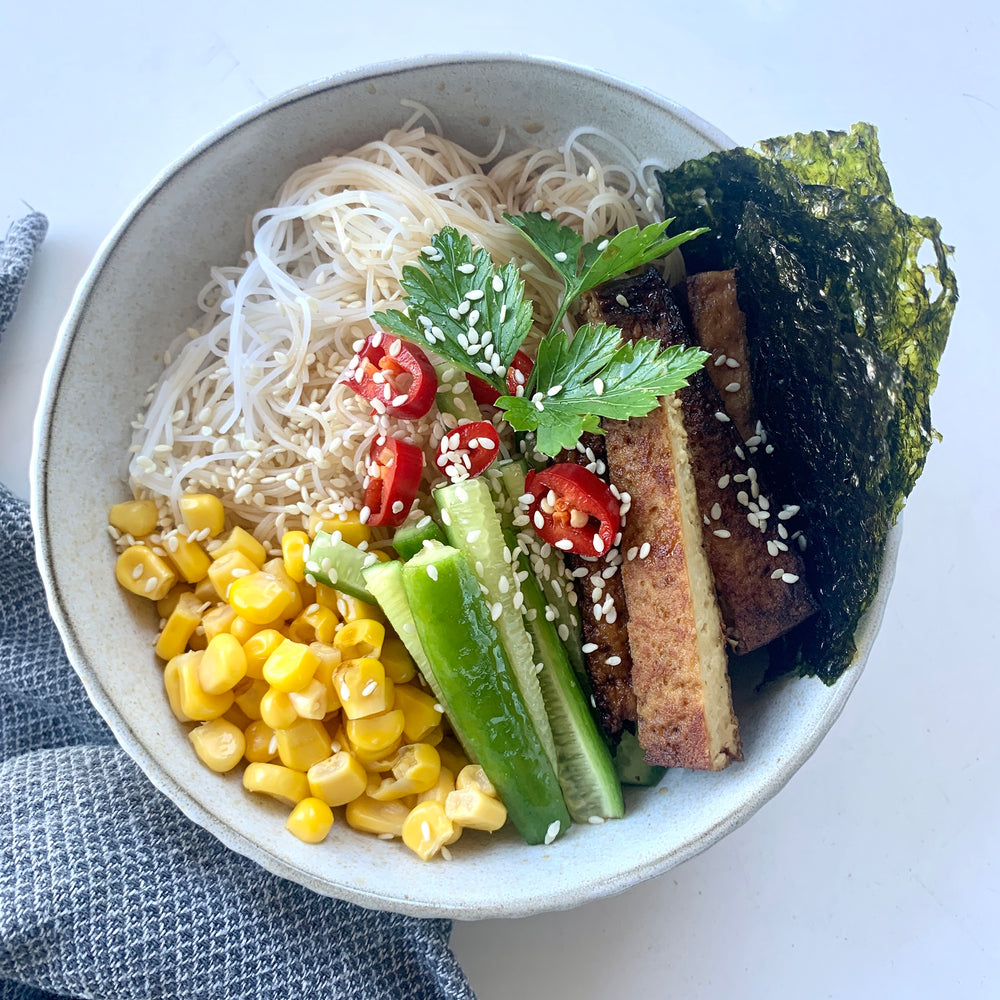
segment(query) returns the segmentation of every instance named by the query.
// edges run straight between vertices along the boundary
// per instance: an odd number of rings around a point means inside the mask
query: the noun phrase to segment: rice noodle
[[[545,211],[581,232],[585,240],[654,220],[653,193],[645,178],[649,168],[608,134],[577,128],[559,149],[526,149],[498,158],[505,136],[500,132],[494,149],[481,157],[442,136],[436,120],[425,107],[403,101],[415,114],[403,127],[348,154],[329,157],[296,171],[282,186],[273,205],[257,212],[248,224],[248,248],[241,265],[215,268],[197,300],[203,319],[172,345],[164,374],[147,397],[145,413],[135,420],[128,479],[135,495],[156,499],[163,524],[176,523],[182,493],[207,490],[220,496],[230,516],[274,548],[283,530],[306,523],[311,513],[327,514],[361,508],[366,457],[373,437],[387,431],[433,449],[446,429],[434,412],[417,422],[370,416],[370,406],[350,390],[334,385],[362,339],[373,331],[372,312],[401,305],[400,274],[443,225],[454,225],[499,262],[513,260],[524,267],[525,295],[534,302],[536,323],[545,326],[557,307],[561,286],[527,242],[502,219],[502,212]],[[427,131],[419,121],[428,120],[437,131]]]

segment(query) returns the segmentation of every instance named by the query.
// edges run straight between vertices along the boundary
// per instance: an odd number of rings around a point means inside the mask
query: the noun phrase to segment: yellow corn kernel
[[[288,693],[289,701],[299,717],[303,719],[323,720],[328,712],[327,689],[321,681],[314,678],[301,690]]]
[[[352,545],[357,546],[363,542],[369,542],[372,536],[371,529],[367,524],[361,523],[359,514],[353,510],[344,514],[324,518],[316,514],[310,515],[308,526],[310,535],[314,537],[317,531],[322,530],[332,535],[339,531],[342,539]]]
[[[109,513],[109,523],[119,531],[137,538],[151,534],[156,529],[158,521],[158,511],[154,501],[146,499],[121,502],[112,506]]]
[[[196,721],[210,721],[223,715],[235,701],[232,690],[214,694],[205,691],[200,682],[200,663],[205,654],[203,650],[192,654],[186,654],[177,658],[179,670],[179,697],[181,710],[190,719]]]
[[[312,680],[319,662],[318,657],[307,645],[288,639],[284,639],[265,661],[263,668],[263,676],[273,687],[285,692],[302,690]]]
[[[221,718],[217,718],[192,729],[189,733],[189,738],[198,756],[207,767],[218,773],[224,773],[230,771],[242,760],[245,749],[245,739],[243,731],[233,723]]]
[[[444,725],[437,725],[434,729],[430,730],[422,737],[420,742],[426,743],[437,748],[444,738]]]
[[[291,598],[291,602],[281,616],[285,620],[291,620],[302,611],[304,604],[299,586],[288,574],[285,569],[283,559],[279,557],[275,557],[266,561],[262,569],[273,577],[284,587]]]
[[[164,687],[171,710],[179,722],[188,722],[193,721],[183,712],[180,690],[180,678],[181,666],[185,657],[189,657],[196,654],[188,652],[173,657],[165,664],[163,677]]]
[[[334,686],[345,715],[350,719],[357,719],[377,714],[393,708],[389,695],[389,688],[384,669],[378,660],[368,657],[344,661],[334,674]]]
[[[370,619],[357,619],[348,622],[337,633],[333,641],[334,645],[339,649],[344,660],[349,660],[369,657],[379,659],[385,637],[385,628],[380,622]]]
[[[441,768],[440,758],[435,748],[426,744],[418,743],[404,746],[398,751],[392,765],[392,777],[384,777],[376,789],[369,789],[370,797],[380,800],[388,800],[399,799],[409,795],[418,795],[433,787],[438,780]]]
[[[206,693],[216,695],[232,689],[246,675],[246,659],[242,646],[230,633],[223,632],[211,637],[200,663],[198,674],[199,682]]]
[[[309,536],[303,531],[285,531],[281,539],[282,557],[286,571],[291,578],[298,583],[303,581],[305,577],[305,566],[309,544]]]
[[[402,684],[411,681],[416,675],[416,669],[415,664],[402,641],[396,635],[387,635],[383,644],[378,658],[382,662],[387,675],[397,684]]]
[[[247,676],[259,679],[263,678],[263,665],[271,655],[281,644],[285,640],[285,636],[278,630],[271,628],[265,628],[255,634],[245,641],[243,645],[247,663]]]
[[[224,530],[224,510],[221,500],[212,494],[186,494],[179,499],[179,506],[182,518],[189,534],[205,532],[205,537],[215,537]]]
[[[248,791],[262,793],[293,806],[309,796],[309,785],[305,774],[282,765],[264,762],[253,762],[248,764],[243,774],[243,785]]]
[[[314,602],[307,606],[288,626],[288,635],[295,640],[306,643],[319,642],[327,644],[331,643],[334,639],[339,622],[336,613],[332,610]]]
[[[281,617],[293,601],[293,597],[284,586],[269,573],[262,571],[256,571],[233,580],[229,587],[227,600],[235,613],[256,624],[265,625],[274,622]]]
[[[461,790],[469,788],[474,788],[493,798],[498,798],[498,794],[493,784],[483,769],[480,764],[468,764],[456,775],[455,782],[456,789]]]
[[[443,806],[448,794],[455,790],[455,776],[449,769],[442,764],[439,768],[438,778],[433,786],[418,794],[418,801],[426,801],[430,800],[437,801]]]
[[[210,568],[209,576],[194,585],[194,592],[202,604],[209,603],[214,604],[221,598],[213,581]]]
[[[337,611],[337,602],[340,597],[340,592],[329,586],[317,581],[314,588],[315,598],[315,602],[332,610],[339,615]]]
[[[220,555],[213,553],[214,560],[208,571],[208,577],[214,586],[216,593],[214,599],[226,601],[231,585],[236,579],[241,578],[258,571],[258,567],[247,555],[240,551],[232,550]]]
[[[311,766],[307,773],[311,794],[332,806],[345,805],[365,792],[368,779],[367,772],[352,754],[345,750],[341,750]]]
[[[200,614],[201,603],[191,591],[180,592],[176,605],[170,613],[159,635],[155,648],[156,654],[166,661],[184,652],[201,619]]]
[[[242,644],[246,642],[264,627],[259,624],[253,623],[239,615],[234,615],[229,627],[229,632]]]
[[[196,583],[207,576],[212,560],[198,542],[189,540],[181,531],[175,529],[163,535],[162,546],[167,553],[167,557],[176,568],[182,579],[189,583]]]
[[[454,738],[449,736],[444,738],[436,745],[443,764],[456,775],[470,762],[461,746]]]
[[[233,620],[237,617],[235,611],[226,603],[216,605],[204,612],[201,622],[208,643],[218,634],[229,634]]]
[[[385,617],[380,608],[345,593],[338,592],[335,605],[335,609],[340,617],[345,622],[367,619],[382,623],[386,621]]]
[[[433,696],[422,691],[413,684],[397,684],[394,689],[394,707],[403,710],[405,718],[404,734],[409,741],[415,743],[419,741],[441,723],[442,715]]]
[[[345,732],[352,748],[366,754],[384,753],[400,739],[403,730],[404,716],[398,709],[385,712],[361,718],[348,718],[344,726]]]
[[[193,651],[203,651],[207,645],[207,641],[203,626],[199,624],[194,633],[191,637],[188,643],[188,650]]]
[[[259,720],[261,716],[261,702],[269,687],[266,681],[256,678],[246,676],[234,688],[234,694],[235,702],[250,720]]]
[[[248,762],[271,762],[277,755],[277,742],[275,730],[259,719],[250,723],[244,731],[245,743],[244,756]]]
[[[369,751],[357,748],[347,739],[346,745],[369,773],[378,775],[389,772],[397,753],[403,744],[401,736],[381,751]]]
[[[314,678],[324,685],[327,695],[327,705],[328,711],[332,711],[340,707],[339,690],[339,683],[335,681],[335,676],[341,664],[341,654],[333,645],[317,642],[310,643],[310,649],[317,655],[318,663]]]
[[[262,720],[275,730],[284,729],[293,724],[299,718],[286,692],[281,691],[270,686],[260,699],[260,711]]]
[[[156,602],[156,607],[159,617],[165,619],[176,609],[181,597],[185,593],[193,593],[192,588],[186,584],[178,583],[161,599]]]
[[[305,772],[314,764],[331,756],[331,742],[328,734],[321,722],[313,719],[298,719],[289,726],[276,730],[278,754],[283,764],[296,770]]]
[[[455,830],[453,822],[446,814],[444,807],[437,801],[426,801],[419,803],[410,810],[403,824],[401,834],[403,842],[424,861],[429,860],[439,853],[442,847],[453,840]]]
[[[167,595],[179,578],[164,558],[155,554],[149,546],[138,544],[127,547],[119,556],[116,563],[116,578],[122,587],[139,596],[158,601]]]
[[[399,802],[379,802],[363,794],[346,804],[345,818],[349,826],[359,831],[377,834],[388,834],[401,837],[403,824],[409,812],[406,806]]]
[[[256,569],[262,568],[267,556],[266,548],[252,534],[238,526],[233,528],[224,541],[212,551],[212,556],[216,561],[232,552],[240,552],[253,564]]]
[[[333,812],[326,803],[314,797],[306,797],[295,806],[286,820],[286,828],[296,837],[306,843],[317,844],[323,841],[329,833],[334,821]]]
[[[238,704],[234,700],[234,703],[224,714],[221,718],[226,720],[237,726],[242,733],[253,720],[245,714]]]
[[[502,802],[498,799],[488,795],[478,788],[471,786],[449,793],[445,802],[445,811],[450,820],[462,827],[492,832],[501,828],[507,820],[507,812]]]

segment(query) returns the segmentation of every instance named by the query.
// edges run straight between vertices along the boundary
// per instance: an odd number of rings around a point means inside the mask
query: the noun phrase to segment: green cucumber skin
[[[530,574],[521,584],[526,608],[536,608],[534,620],[526,623],[535,644],[536,655],[543,665],[539,678],[555,741],[560,782],[570,814],[575,821],[586,824],[591,817],[620,818],[624,815],[624,803],[620,784],[610,752],[593,718],[588,704],[554,624],[545,618],[545,598],[538,581]],[[527,557],[521,556],[522,569],[527,568]]]
[[[448,701],[450,722],[460,742],[473,752],[498,791],[512,821],[528,844],[545,843],[551,824],[558,820],[561,832],[569,828],[571,822],[555,772],[529,716],[517,682],[476,579],[461,553],[450,546],[421,551],[403,567],[404,586],[422,647],[427,654],[431,668]]]
[[[425,523],[422,521],[412,525],[404,525],[395,532],[392,543],[394,549],[402,560],[407,560],[420,551],[425,541],[432,541],[445,544],[446,538],[440,527],[428,516]]]
[[[363,574],[371,554],[325,532],[318,531],[310,546],[309,558],[306,565],[307,573],[317,581],[371,604],[376,603],[375,599],[366,586]],[[325,559],[330,559],[332,569],[337,573],[335,577],[320,567]]]
[[[614,764],[618,778],[623,784],[646,787],[657,785],[667,770],[663,767],[646,763],[643,751],[639,744],[635,734],[626,729],[622,733],[620,740],[614,754]]]

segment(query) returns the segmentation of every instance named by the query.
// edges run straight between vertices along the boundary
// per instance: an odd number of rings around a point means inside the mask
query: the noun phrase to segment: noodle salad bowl
[[[759,668],[734,673],[733,696],[746,760],[719,773],[669,770],[656,787],[626,789],[626,817],[591,827],[582,823],[551,844],[528,847],[509,825],[496,834],[469,832],[454,847],[452,859],[423,862],[401,844],[360,834],[338,819],[323,844],[307,845],[286,832],[287,808],[244,791],[238,771],[222,776],[202,767],[163,695],[162,666],[152,654],[159,626],[156,609],[115,584],[108,509],[129,497],[128,480],[164,471],[129,452],[135,433],[170,424],[178,396],[152,392],[190,340],[204,347],[194,366],[215,366],[214,386],[230,384],[230,397],[259,391],[262,383],[290,396],[309,420],[301,366],[346,354],[382,298],[394,250],[378,245],[372,217],[404,231],[416,253],[434,230],[452,219],[430,201],[405,201],[404,219],[392,201],[345,206],[340,224],[305,238],[296,199],[323,183],[323,157],[378,142],[385,148],[368,163],[391,164],[404,140],[382,141],[392,131],[439,133],[472,153],[425,186],[450,186],[461,203],[464,174],[531,147],[575,150],[552,159],[553,176],[567,155],[586,190],[571,195],[597,213],[596,234],[626,222],[615,214],[623,201],[641,223],[653,219],[656,205],[641,180],[647,164],[668,166],[733,144],[719,131],[668,101],[579,67],[519,57],[465,56],[383,66],[347,74],[284,95],[222,127],[158,177],[106,241],[77,293],[52,359],[36,426],[32,505],[40,562],[53,615],[90,698],[149,779],[199,825],[269,870],[321,892],[375,908],[464,919],[523,915],[565,908],[622,891],[700,852],[749,818],[807,759],[843,708],[874,639],[892,572],[898,530],[891,534],[878,595],[857,633],[858,660],[834,685],[789,677],[758,690]],[[212,458],[238,464],[241,453],[267,451],[267,438],[286,455],[300,447],[304,474],[291,484],[267,470],[242,496],[260,501],[246,522],[265,535],[298,525],[324,494],[348,481],[371,440],[351,424],[362,410],[345,403],[342,434],[324,467],[289,430],[276,431],[260,410],[238,436],[206,387],[179,437],[217,434],[221,443],[199,466],[208,478]],[[260,286],[270,281],[282,290],[284,306],[230,330],[225,341],[203,336],[237,300],[251,312]],[[342,269],[326,252],[371,256],[374,265],[347,292],[333,290]],[[505,204],[520,197],[519,181],[537,165],[522,154],[491,197]],[[640,178],[617,199],[603,197],[599,187],[615,175]],[[257,284],[235,280],[245,270],[248,233],[254,238]],[[327,330],[327,311],[346,319],[340,333]],[[278,325],[284,338],[279,360],[268,336]],[[317,376],[327,391],[337,375],[332,364]],[[542,301],[558,292],[540,282],[530,293]],[[295,282],[278,272],[296,254]]]

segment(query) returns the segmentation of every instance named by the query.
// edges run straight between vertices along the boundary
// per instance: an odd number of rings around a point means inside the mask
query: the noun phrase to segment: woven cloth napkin
[[[153,786],[120,747],[87,698],[48,613],[35,559],[27,505],[0,485],[0,999],[37,1000],[58,996],[120,1000],[161,998],[279,1000],[295,998],[351,1000],[474,1000],[472,990],[448,945],[451,923],[373,911],[321,896],[271,874],[227,848],[189,820]],[[8,269],[9,245],[0,253],[0,334],[6,302],[13,308],[37,240],[24,240],[16,268]]]

